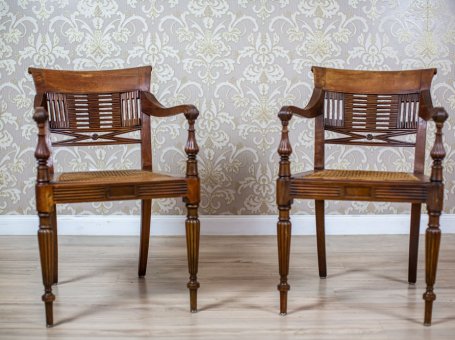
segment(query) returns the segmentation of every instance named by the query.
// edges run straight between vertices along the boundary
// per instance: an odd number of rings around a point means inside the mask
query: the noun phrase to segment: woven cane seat
[[[92,184],[115,183],[141,182],[168,181],[175,181],[176,177],[143,170],[108,170],[106,171],[71,172],[62,173],[54,175],[54,182],[58,182],[60,184],[74,184],[78,183],[83,184]]]
[[[329,169],[327,170],[316,171],[305,176],[305,178],[310,179],[342,180],[365,181],[419,181],[419,179],[411,173],[399,172],[388,172],[374,171],[352,170],[335,170]]]

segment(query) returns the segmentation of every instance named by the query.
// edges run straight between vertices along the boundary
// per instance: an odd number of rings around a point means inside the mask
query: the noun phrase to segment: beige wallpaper
[[[451,115],[445,130],[447,153],[445,166],[447,213],[455,213],[455,150],[454,146],[455,110],[455,1],[447,0],[209,0],[78,0],[1,0],[0,8],[0,214],[34,214],[34,154],[36,131],[32,116],[33,85],[26,71],[29,66],[69,69],[109,69],[149,64],[154,66],[152,85],[153,91],[165,104],[194,103],[202,111],[196,127],[201,150],[199,160],[202,183],[201,214],[272,214],[276,212],[274,190],[278,158],[276,154],[280,129],[276,111],[284,104],[305,105],[312,88],[311,65],[361,69],[403,69],[437,67],[439,71],[432,88],[435,104],[444,105]],[[411,149],[377,149],[370,147],[344,147],[327,145],[327,167],[410,171]],[[60,148],[55,151],[57,170],[87,170],[99,168],[131,168],[139,165],[138,147]],[[186,137],[184,118],[153,121],[154,169],[184,173],[183,145]],[[293,118],[291,136],[294,148],[292,170],[299,171],[312,168],[313,122]],[[139,202],[62,205],[59,212],[66,214],[139,214]],[[398,213],[408,211],[408,206],[384,203],[339,202],[329,204],[328,212],[337,214]],[[177,200],[155,200],[153,209],[160,214],[183,214],[183,205]],[[310,200],[295,203],[293,213],[310,213],[314,204]]]

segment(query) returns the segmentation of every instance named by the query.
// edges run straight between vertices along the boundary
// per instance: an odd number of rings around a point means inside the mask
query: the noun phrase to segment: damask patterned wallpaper
[[[432,88],[435,104],[445,106],[451,115],[445,130],[447,153],[445,166],[447,213],[455,213],[455,136],[455,1],[447,0],[180,0],[74,0],[1,0],[0,5],[0,213],[5,214],[34,214],[34,153],[36,131],[32,116],[33,84],[26,71],[29,66],[69,69],[103,69],[129,67],[147,64],[153,65],[152,89],[164,104],[192,103],[202,111],[197,125],[200,148],[199,161],[202,180],[201,214],[272,214],[276,212],[274,189],[277,172],[277,149],[280,127],[276,114],[283,104],[304,105],[310,96],[312,85],[311,65],[345,68],[386,70],[437,67],[439,71]],[[326,148],[327,167],[409,171],[412,166],[403,160],[413,158],[409,149],[375,149],[371,147],[342,147],[333,145]],[[88,170],[98,168],[130,168],[139,166],[138,147],[55,149],[57,170]],[[153,124],[154,169],[184,173],[185,119],[156,119]],[[312,167],[313,122],[294,117],[291,125],[293,148],[292,171],[301,171]],[[60,212],[66,214],[139,214],[139,202],[123,202],[61,206]],[[328,212],[337,214],[398,213],[408,211],[409,206],[384,203],[341,202],[329,204]],[[153,209],[160,214],[183,214],[183,204],[175,200],[155,200]],[[294,204],[293,213],[311,213],[313,202],[303,201]]]

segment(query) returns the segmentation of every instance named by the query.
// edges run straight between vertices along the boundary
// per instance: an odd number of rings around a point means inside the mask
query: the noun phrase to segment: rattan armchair
[[[149,91],[152,68],[148,66],[121,70],[97,71],[65,71],[30,68],[36,88],[34,119],[38,126],[38,140],[35,155],[37,161],[36,206],[39,218],[38,236],[44,291],[42,299],[45,304],[46,326],[53,326],[53,302],[55,298],[51,285],[58,283],[57,218],[56,204],[67,203],[125,200],[141,200],[141,228],[138,275],[145,276],[148,256],[152,198],[182,197],[187,206],[186,233],[189,274],[190,308],[193,313],[197,308],[197,290],[199,286],[197,279],[200,223],[198,217],[198,207],[200,199],[200,187],[196,156],[198,152],[194,126],[199,113],[195,106],[186,104],[165,109]],[[122,144],[141,144],[141,169],[56,173],[52,161],[52,147],[78,147]],[[182,112],[188,121],[188,137],[184,152],[188,155],[186,174],[179,177],[153,172],[152,167],[151,130],[150,117],[168,117]],[[51,142],[50,134],[57,134],[65,137]]]
[[[279,211],[279,220],[277,225],[280,281],[278,288],[280,292],[280,314],[287,314],[287,294],[290,288],[288,280],[291,233],[290,209],[294,199],[315,199],[316,228],[319,274],[321,278],[327,277],[324,216],[324,200],[343,200],[405,202],[411,203],[411,216],[408,281],[414,285],[416,277],[421,204],[426,202],[430,221],[426,232],[426,278],[427,288],[423,297],[425,301],[425,325],[431,325],[432,306],[436,296],[433,290],[435,281],[441,232],[439,226],[444,194],[442,164],[445,154],[442,139],[442,129],[448,113],[442,108],[432,106],[430,87],[436,69],[428,69],[405,71],[358,71],[313,67],[314,79],[314,91],[307,106],[303,109],[293,106],[283,106],[278,115],[283,126],[278,152],[280,156],[279,175],[277,182],[277,203]],[[414,171],[410,173],[325,169],[325,144],[362,145],[384,147],[415,147]],[[290,158],[292,148],[289,139],[289,122],[293,115],[315,120],[315,135],[314,170],[291,175]],[[436,136],[431,154],[433,160],[430,177],[424,176],[426,129],[428,120],[433,120],[436,126]],[[415,135],[415,142],[400,137],[408,135]],[[336,137],[326,138],[325,131],[336,133]]]

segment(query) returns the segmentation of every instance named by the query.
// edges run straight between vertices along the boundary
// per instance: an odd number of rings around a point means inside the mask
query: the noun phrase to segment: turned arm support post
[[[289,188],[288,188],[290,180],[291,175],[290,162],[289,158],[292,153],[292,149],[289,138],[289,132],[288,128],[289,122],[292,117],[292,113],[287,110],[282,109],[278,115],[282,125],[281,138],[278,149],[278,153],[280,157],[279,166],[279,171],[278,175],[277,184],[276,198],[278,206],[286,206],[290,205]]]
[[[51,152],[48,141],[49,139],[48,132],[49,134],[49,116],[47,112],[44,107],[36,107],[34,113],[33,118],[37,124],[38,128],[38,140],[35,152],[35,157],[37,161],[37,184],[44,184],[50,182],[50,170],[48,164],[49,159]]]
[[[443,143],[443,135],[442,131],[444,123],[448,117],[447,112],[441,107],[432,108],[432,118],[436,125],[435,140],[430,154],[433,160],[431,171],[430,180],[432,184],[429,195],[427,206],[429,213],[429,228],[439,228],[439,217],[443,208],[444,189],[443,180],[443,169],[442,162],[446,155]]]
[[[283,110],[279,112],[278,116],[281,121],[282,126],[281,137],[278,149],[278,154],[280,155],[279,170],[279,178],[288,179],[291,175],[290,166],[290,162],[289,158],[292,153],[292,149],[289,138],[289,131],[288,126],[290,121],[292,117],[292,113],[287,110]],[[287,106],[282,108],[288,108]]]
[[[435,123],[436,127],[435,138],[434,144],[430,154],[433,160],[430,178],[431,182],[443,182],[443,169],[442,162],[446,155],[443,143],[443,135],[442,131],[444,123],[447,119],[448,115],[444,108],[440,107],[435,107],[432,111],[432,118]]]
[[[195,126],[195,122],[199,114],[196,108],[194,111],[184,113],[188,123],[188,136],[187,141],[185,147],[185,151],[188,157],[187,161],[187,165],[186,176],[189,178],[197,178],[198,176],[197,160],[196,157],[199,151],[199,148],[196,139]]]

